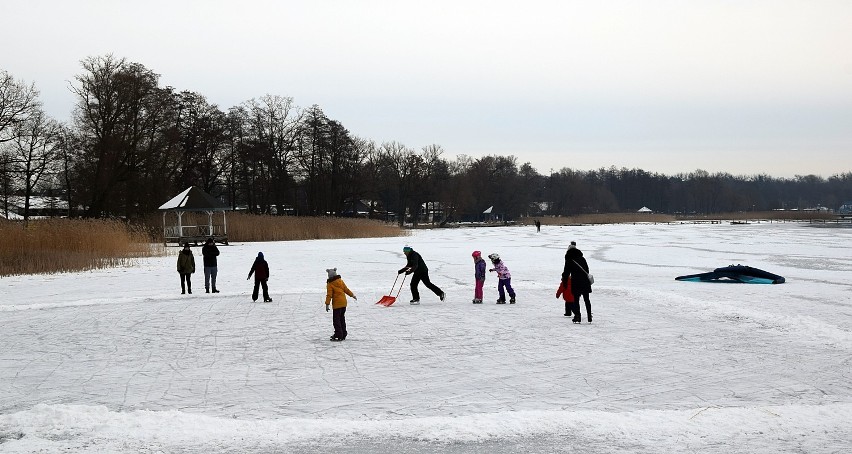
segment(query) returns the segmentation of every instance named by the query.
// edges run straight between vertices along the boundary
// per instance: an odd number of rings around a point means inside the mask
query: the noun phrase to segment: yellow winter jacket
[[[327,305],[332,304],[332,308],[335,309],[343,308],[347,306],[346,294],[354,298],[354,295],[346,285],[340,276],[338,275],[332,278],[327,280],[327,293],[325,303]]]

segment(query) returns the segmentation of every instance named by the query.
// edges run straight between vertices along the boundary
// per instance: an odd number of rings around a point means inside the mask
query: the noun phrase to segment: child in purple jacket
[[[510,299],[510,304],[515,304],[515,292],[511,286],[511,275],[507,267],[502,261],[498,253],[493,253],[488,256],[495,268],[490,269],[491,272],[497,272],[499,281],[498,285],[499,299],[497,300],[497,304],[506,304],[504,288],[509,293]]]

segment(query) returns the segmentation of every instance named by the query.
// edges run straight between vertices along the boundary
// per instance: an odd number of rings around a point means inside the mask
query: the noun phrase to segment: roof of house
[[[159,207],[160,210],[199,211],[220,211],[229,209],[229,208],[202,190],[195,186],[191,186]]]

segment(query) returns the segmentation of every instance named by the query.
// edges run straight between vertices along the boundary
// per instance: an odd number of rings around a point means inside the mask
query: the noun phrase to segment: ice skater
[[[220,293],[216,286],[217,270],[217,258],[220,253],[215,243],[214,239],[211,237],[207,239],[201,251],[203,258],[205,282],[205,289],[206,293],[210,293],[211,289],[211,281],[212,283],[212,293]]]
[[[477,250],[478,251],[473,251],[472,256],[475,266],[475,287],[473,304],[482,304],[483,298],[483,289],[486,273],[486,265],[485,261],[481,256],[481,252]]]
[[[411,247],[407,245],[402,249],[407,258],[407,265],[399,270],[398,274],[404,273],[412,275],[410,286],[412,297],[410,304],[415,305],[419,304],[419,296],[418,285],[422,279],[425,286],[435,293],[439,297],[442,302],[445,298],[445,293],[438,287],[430,282],[428,272],[428,268],[419,253],[415,251]]]
[[[497,272],[499,281],[498,284],[498,289],[499,297],[496,304],[506,304],[505,293],[508,292],[510,299],[510,304],[515,304],[516,301],[515,296],[516,296],[515,292],[511,286],[511,274],[505,264],[497,253],[493,253],[488,256],[494,267],[488,271],[493,272]]]
[[[272,300],[269,295],[267,281],[270,275],[268,264],[265,260],[262,252],[258,252],[257,258],[256,258],[248,275],[247,280],[251,278],[253,274],[255,278],[252,296],[253,302],[258,300],[259,287],[262,287],[264,302],[271,302]]]
[[[570,277],[566,280],[560,280],[560,284],[556,292],[556,298],[563,298],[565,306],[565,311],[564,316],[568,317],[575,313],[579,316],[579,306],[573,296],[571,289],[571,280]]]
[[[177,262],[177,270],[180,276],[181,282],[181,294],[187,293],[192,294],[191,283],[191,276],[195,271],[195,260],[188,242],[184,244],[184,248],[179,252]]]
[[[335,268],[325,270],[328,276],[327,283],[327,293],[325,301],[326,310],[328,313],[330,304],[333,310],[333,319],[334,333],[329,340],[333,341],[344,341],[347,335],[345,316],[347,305],[346,295],[350,296],[357,301],[357,298],[352,291],[348,288]]]
[[[591,305],[589,295],[592,291],[588,264],[582,253],[576,246],[576,242],[572,240],[565,255],[565,264],[562,276],[562,281],[566,282],[570,277],[571,281],[571,292],[575,301],[575,306],[576,312],[572,322],[577,323],[581,323],[581,316],[579,308],[580,297],[582,296],[584,300],[589,324],[592,323],[592,316]]]

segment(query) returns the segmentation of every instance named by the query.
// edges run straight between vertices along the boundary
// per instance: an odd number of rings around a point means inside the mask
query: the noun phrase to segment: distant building
[[[842,204],[837,210],[837,214],[845,216],[848,216],[852,215],[852,201],[847,201]]]
[[[58,197],[40,196],[31,196],[29,202],[29,216],[32,218],[56,217],[67,216],[68,212],[68,202],[63,200]],[[4,216],[9,219],[22,219],[24,212],[25,197],[13,196],[8,198],[8,214],[0,206],[0,210]]]

